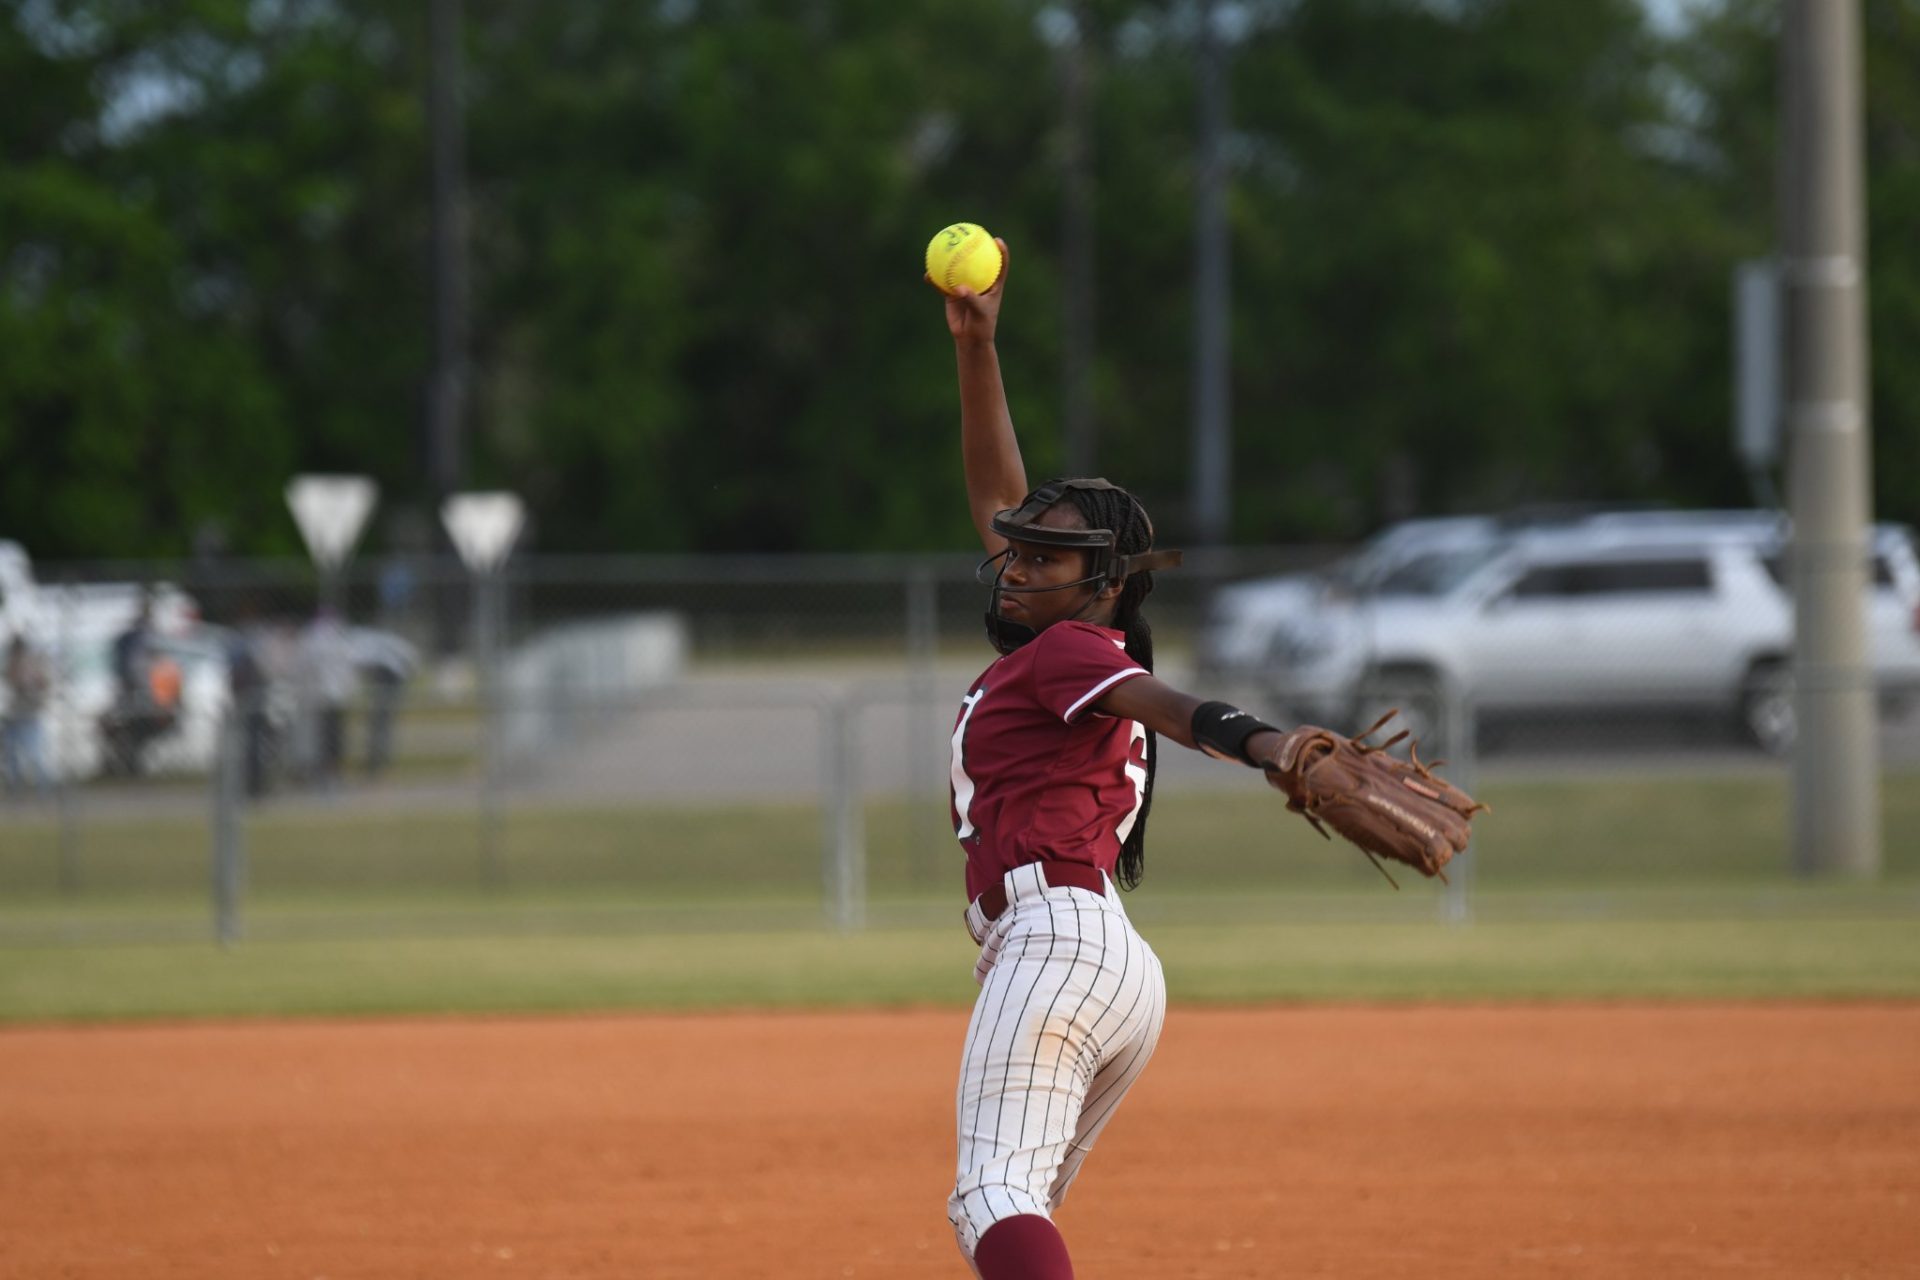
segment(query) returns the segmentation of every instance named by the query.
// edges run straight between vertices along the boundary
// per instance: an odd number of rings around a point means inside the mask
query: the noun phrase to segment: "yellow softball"
[[[945,227],[933,237],[926,250],[926,273],[942,291],[950,295],[965,287],[977,293],[990,289],[998,281],[1003,265],[1001,250],[990,234],[978,224],[962,222]]]

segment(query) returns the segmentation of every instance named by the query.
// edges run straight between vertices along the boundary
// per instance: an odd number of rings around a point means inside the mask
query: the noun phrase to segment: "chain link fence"
[[[42,566],[31,598],[6,598],[6,800],[0,807],[0,942],[596,929],[851,928],[947,922],[959,915],[962,858],[950,835],[948,741],[958,700],[989,659],[971,556],[527,558],[478,580],[447,559],[393,557],[324,584],[300,561]],[[1352,731],[1397,706],[1450,776],[1496,803],[1479,843],[1445,886],[1388,888],[1362,859],[1324,845],[1248,772],[1168,745],[1161,753],[1140,914],[1389,914],[1465,919],[1482,910],[1693,909],[1734,896],[1754,910],[1795,885],[1788,871],[1786,743],[1755,732],[1752,676],[1696,696],[1628,697],[1622,691],[1683,688],[1707,638],[1647,621],[1682,590],[1625,591],[1627,621],[1603,618],[1606,592],[1517,575],[1475,614],[1509,643],[1470,680],[1438,664],[1379,662],[1391,614],[1419,606],[1354,589],[1336,547],[1194,553],[1150,600],[1160,674],[1182,688],[1246,705],[1280,724],[1309,719]],[[1886,882],[1846,900],[1848,910],[1913,907],[1920,733],[1900,689],[1879,679]],[[1583,629],[1617,650],[1612,661],[1567,651]],[[1424,616],[1435,633],[1458,621],[1435,603]]]

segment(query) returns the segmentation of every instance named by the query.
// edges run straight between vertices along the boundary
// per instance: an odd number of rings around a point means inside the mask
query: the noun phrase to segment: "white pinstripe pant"
[[[963,1051],[957,1101],[958,1169],[948,1211],[962,1251],[970,1262],[980,1237],[997,1221],[1023,1213],[1051,1217],[1107,1122],[1151,1056],[1163,1025],[1166,1001],[1161,963],[1130,923],[1111,884],[1106,896],[1078,889],[1046,887],[1040,865],[1031,863],[1006,874],[1009,906],[989,927],[974,907],[968,924],[983,946],[974,976],[981,985]]]

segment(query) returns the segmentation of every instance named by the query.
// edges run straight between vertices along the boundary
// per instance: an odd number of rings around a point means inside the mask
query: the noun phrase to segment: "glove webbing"
[[[1411,731],[1405,728],[1381,744],[1367,745],[1364,740],[1379,730],[1399,713],[1398,707],[1386,712],[1366,730],[1350,739],[1354,747],[1364,755],[1386,751],[1411,736]],[[1443,758],[1429,763],[1418,760],[1416,740],[1409,747],[1409,760],[1422,777],[1431,777],[1433,769],[1446,764]],[[1362,847],[1361,851],[1397,892],[1400,887],[1378,858],[1371,850]],[[1315,815],[1304,808],[1298,810],[1325,839],[1331,841],[1332,837]],[[1406,784],[1429,798],[1438,801],[1440,794],[1409,779]],[[1436,873],[1443,883],[1451,885],[1442,867]]]

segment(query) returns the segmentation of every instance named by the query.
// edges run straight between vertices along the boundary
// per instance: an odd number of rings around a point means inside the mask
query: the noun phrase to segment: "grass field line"
[[[174,1018],[941,1006],[971,1002],[973,948],[961,932],[913,928],[835,935],[823,931],[260,941],[225,950],[207,944],[0,948],[0,1022]],[[1277,922],[1149,925],[1143,931],[1164,960],[1175,1000],[1230,1003],[1272,1002],[1920,999],[1920,951],[1911,919],[1482,921],[1467,929],[1436,923]]]

